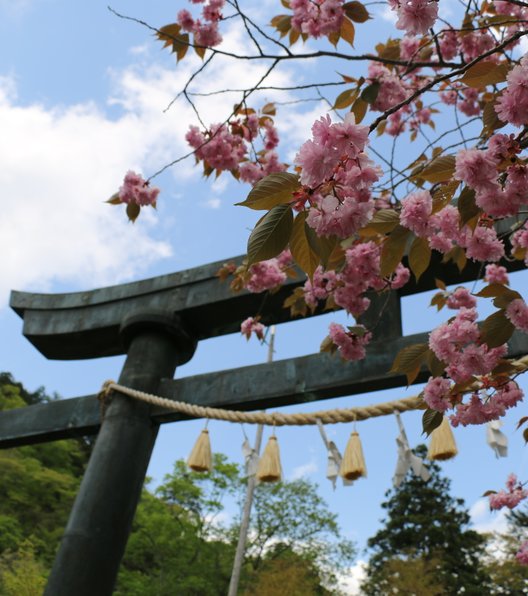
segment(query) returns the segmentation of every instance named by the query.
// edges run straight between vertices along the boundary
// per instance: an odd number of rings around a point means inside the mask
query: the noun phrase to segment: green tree
[[[7,551],[16,552],[24,540],[29,540],[35,555],[46,567],[50,565],[61,537],[89,455],[89,444],[81,439],[72,439],[0,451],[0,555]],[[19,408],[32,404],[45,403],[57,398],[47,396],[42,388],[33,393],[29,392],[8,373],[0,373],[0,410]]]
[[[367,542],[371,553],[367,569],[367,578],[362,587],[366,595],[392,594],[395,587],[402,594],[468,594],[481,595],[490,591],[491,582],[482,562],[487,538],[468,528],[470,518],[462,499],[455,499],[450,494],[450,481],[442,476],[438,465],[432,461],[428,467],[432,477],[426,482],[410,473],[398,488],[389,490],[386,494],[387,499],[381,506],[388,512],[382,528]],[[415,452],[423,458],[426,453],[426,448],[420,445]]]
[[[118,579],[117,594],[130,596],[183,594],[201,596],[224,595],[228,588],[239,528],[237,522],[230,522],[222,515],[228,502],[234,507],[245,495],[245,481],[238,466],[227,461],[224,455],[214,454],[214,469],[211,473],[199,474],[189,471],[183,461],[176,462],[174,471],[153,494],[144,491]],[[241,580],[241,593],[276,594],[270,589],[269,576],[276,575],[283,578],[281,586],[297,583],[303,594],[327,594],[326,586],[330,587],[336,584],[336,573],[342,565],[349,564],[353,553],[352,545],[341,537],[335,516],[328,511],[326,504],[317,494],[315,485],[299,480],[272,485],[260,485],[256,492],[246,558]],[[261,586],[258,593],[255,586]]]
[[[504,594],[513,596],[528,593],[528,566],[520,564],[515,558],[515,554],[518,550],[521,542],[528,539],[528,508],[512,510],[508,515],[508,524],[506,533],[494,535],[490,541],[493,548],[487,559],[487,568],[493,582],[492,594]]]
[[[9,551],[5,551],[0,557],[0,593],[4,596],[41,596],[46,583],[46,569],[42,562],[36,558],[34,544],[29,540],[23,540],[15,552]]]

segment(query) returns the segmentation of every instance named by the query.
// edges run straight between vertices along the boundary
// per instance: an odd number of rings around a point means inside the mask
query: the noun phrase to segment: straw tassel
[[[428,459],[433,460],[447,460],[456,456],[458,452],[453,433],[447,418],[444,416],[442,423],[432,433],[428,453]]]
[[[340,471],[340,476],[347,480],[355,480],[361,477],[366,477],[367,473],[361,442],[358,433],[354,430],[351,435],[348,442],[342,459]]]
[[[188,466],[193,470],[199,472],[210,472],[212,469],[212,455],[209,434],[207,429],[203,429],[196,442],[187,461]]]
[[[269,439],[259,463],[257,473],[257,479],[262,482],[276,482],[281,480],[282,474],[279,446],[275,435],[271,435]]]

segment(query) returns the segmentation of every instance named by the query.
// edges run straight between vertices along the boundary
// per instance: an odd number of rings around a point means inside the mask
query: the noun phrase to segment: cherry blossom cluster
[[[506,309],[506,316],[516,328],[524,332],[524,333],[528,333],[528,306],[523,299],[513,299],[509,304]]]
[[[501,490],[497,492],[489,494],[489,505],[491,510],[498,510],[504,507],[511,509],[515,508],[521,501],[528,497],[528,490],[524,489],[522,485],[518,480],[517,476],[513,473],[508,476],[506,483],[506,490]]]
[[[498,237],[495,228],[480,224],[473,232],[468,226],[461,226],[458,210],[452,205],[448,205],[436,213],[432,214],[432,198],[428,190],[420,190],[409,194],[401,203],[400,223],[420,237],[427,238],[430,247],[444,254],[456,246],[464,248],[467,257],[478,261],[491,262],[500,260],[505,255],[504,244]]]
[[[525,165],[516,163],[516,156],[520,151],[520,147],[513,137],[503,134],[495,134],[490,139],[486,150],[471,149],[459,151],[456,157],[455,178],[464,182],[475,191],[475,203],[487,214],[494,217],[505,217],[516,214],[521,204],[525,203],[525,192],[528,182],[528,169]]]
[[[515,66],[508,74],[507,78],[508,86],[496,102],[496,111],[501,120],[517,126],[524,126],[528,121],[528,57],[524,56],[519,65]]]
[[[253,334],[261,341],[263,341],[264,337],[265,328],[263,324],[259,322],[259,317],[250,317],[241,322],[241,333],[249,340]]]
[[[287,277],[287,270],[291,268],[293,264],[292,256],[289,250],[284,250],[278,257],[256,263],[250,266],[248,270],[244,275],[244,284],[246,289],[253,293],[259,293],[277,288],[285,282]]]
[[[514,407],[523,397],[523,393],[514,381],[503,382],[492,386],[493,391],[489,393],[487,387],[474,392],[467,403],[461,403],[461,395],[454,390],[451,379],[460,385],[478,376],[487,376],[507,353],[507,344],[491,349],[483,342],[476,322],[477,312],[471,305],[473,301],[467,290],[460,288],[451,296],[451,307],[460,309],[457,315],[430,333],[429,346],[439,360],[446,364],[446,377],[431,377],[424,390],[424,400],[430,408],[443,412],[455,407],[455,412],[451,417],[452,426],[484,423],[502,417],[507,409]]]
[[[320,118],[312,127],[313,138],[302,145],[295,159],[295,163],[302,168],[300,179],[305,188],[305,197],[309,202],[309,210],[307,222],[316,232],[320,236],[336,235],[340,238],[345,238],[355,233],[369,221],[373,214],[375,205],[371,192],[371,185],[381,177],[381,169],[370,160],[364,151],[368,137],[368,127],[356,124],[353,113],[348,113],[343,123],[332,123],[330,116]]]
[[[129,170],[125,176],[123,184],[119,189],[118,196],[122,203],[131,204],[135,204],[139,206],[156,206],[157,198],[160,192],[160,189],[156,187],[150,187],[140,174],[130,171]]]
[[[262,178],[272,173],[286,170],[286,165],[279,161],[279,157],[275,149],[279,142],[279,136],[271,118],[266,116],[260,117],[252,110],[247,110],[245,114],[231,119],[228,124],[214,124],[203,133],[197,126],[190,126],[185,138],[190,145],[194,149],[197,160],[203,160],[205,172],[218,171],[229,171],[242,181],[254,184]],[[249,156],[261,133],[262,137],[263,149],[252,160]]]
[[[430,28],[434,25],[438,15],[438,2],[433,0],[389,0],[389,4],[392,10],[396,12],[398,19],[395,26],[400,30],[402,30],[411,35],[418,34],[426,34]]]
[[[195,45],[203,47],[212,47],[221,43],[222,39],[218,29],[218,23],[223,18],[222,11],[226,0],[209,0],[205,3],[204,0],[191,0],[196,4],[203,4],[202,15],[203,20],[193,18],[192,14],[187,10],[183,9],[178,12],[177,21],[182,30],[194,34],[194,41]]]
[[[519,549],[515,556],[517,561],[521,564],[524,565],[528,565],[528,541],[523,541],[521,544]]]
[[[340,30],[344,15],[343,4],[343,0],[291,0],[290,4],[293,14],[291,23],[293,28],[306,35],[316,38],[329,35]]]
[[[486,266],[484,280],[489,284],[509,285],[509,277],[506,268],[502,266],[491,263]]]
[[[380,246],[371,241],[356,244],[345,251],[345,265],[339,273],[332,270],[325,271],[319,266],[316,270],[312,280],[306,280],[304,287],[304,297],[306,302],[310,307],[315,308],[319,301],[333,297],[335,304],[343,308],[350,314],[357,317],[365,312],[370,304],[370,299],[364,295],[370,289],[377,291],[387,288],[398,289],[407,283],[410,277],[410,271],[400,263],[390,281],[380,276]]]
[[[329,337],[332,342],[337,348],[340,354],[344,360],[351,361],[361,360],[366,356],[365,348],[372,336],[363,326],[358,326],[351,328],[347,331],[343,326],[332,322],[329,326]]]
[[[475,308],[462,307],[454,318],[447,322],[442,324],[430,333],[429,346],[439,360],[446,364],[446,373],[457,383],[467,382],[473,375],[484,375],[489,373],[507,353],[507,346],[505,345],[490,349],[482,340],[479,328],[476,322],[477,318],[477,312]]]
[[[481,424],[503,417],[507,410],[514,407],[522,400],[524,395],[522,391],[513,380],[497,388],[490,394],[485,390],[472,394],[468,403],[462,404],[457,404],[455,413],[449,417],[453,427],[460,425],[464,426],[476,424]]]

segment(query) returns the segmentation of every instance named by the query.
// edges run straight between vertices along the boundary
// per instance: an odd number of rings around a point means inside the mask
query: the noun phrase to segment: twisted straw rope
[[[200,406],[172,400],[126,387],[111,381],[106,381],[100,394],[107,395],[112,389],[138,400],[175,411],[196,418],[204,418],[251,424],[262,424],[278,426],[292,426],[315,425],[318,420],[324,424],[329,424],[364,420],[368,418],[392,414],[396,411],[401,412],[422,408],[423,400],[419,395],[369,406],[343,409],[336,409],[307,413],[299,413],[285,414],[278,412],[267,413],[259,412],[247,412]]]
[[[278,412],[267,413],[261,412],[247,412],[200,406],[164,398],[127,387],[110,380],[105,382],[98,397],[103,402],[111,391],[116,391],[133,398],[157,406],[178,412],[194,418],[206,418],[233,422],[253,424],[263,424],[277,426],[294,426],[315,425],[319,421],[324,424],[331,424],[365,420],[365,419],[425,408],[422,397],[418,395],[368,406],[326,410],[309,413],[299,413],[285,414]],[[528,355],[516,360],[509,362],[520,373],[528,369]]]

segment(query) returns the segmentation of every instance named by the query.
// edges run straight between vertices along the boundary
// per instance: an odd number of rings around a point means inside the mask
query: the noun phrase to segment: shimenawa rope
[[[294,413],[288,414],[277,412],[268,413],[260,412],[247,412],[200,406],[164,398],[121,385],[109,379],[104,384],[98,397],[104,404],[110,392],[115,391],[144,402],[181,413],[194,418],[206,418],[233,422],[253,424],[262,424],[274,426],[293,426],[316,425],[318,420],[324,424],[344,423],[392,414],[396,412],[402,412],[425,408],[421,394],[368,406],[326,410],[307,413]],[[528,369],[528,355],[510,362],[520,373]]]

